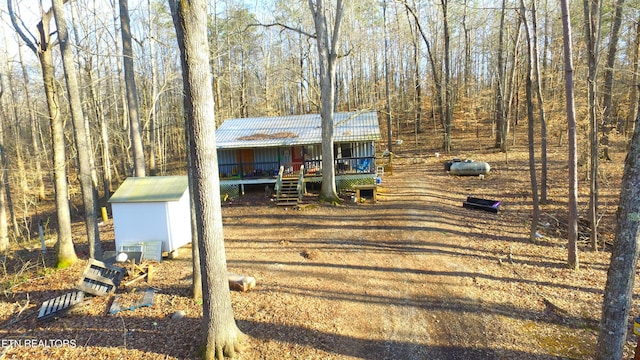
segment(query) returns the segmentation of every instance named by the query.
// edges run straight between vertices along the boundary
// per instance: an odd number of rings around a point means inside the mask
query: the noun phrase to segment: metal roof
[[[216,132],[217,149],[239,148],[272,147],[297,145],[320,144],[322,140],[321,119],[320,113],[303,115],[251,118],[239,118],[225,120]],[[334,113],[334,143],[344,142],[375,141],[381,138],[377,115],[375,111],[369,112],[358,112]]]
[[[147,177],[130,177],[125,180],[114,194],[110,197],[109,202],[114,203],[156,202],[162,202],[177,201],[181,198],[188,186],[188,176],[149,176]]]

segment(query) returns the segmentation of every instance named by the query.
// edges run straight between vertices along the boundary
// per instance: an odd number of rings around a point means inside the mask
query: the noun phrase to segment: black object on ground
[[[462,162],[462,160],[458,158],[454,158],[450,161],[448,161],[444,163],[445,171],[450,171],[451,165],[454,163],[458,162]]]
[[[494,213],[497,213],[499,209],[500,201],[472,197],[468,196],[466,201],[463,202],[463,207],[466,208],[473,209],[482,210]]]

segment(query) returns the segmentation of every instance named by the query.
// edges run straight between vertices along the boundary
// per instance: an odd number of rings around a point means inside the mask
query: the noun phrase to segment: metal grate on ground
[[[84,298],[84,291],[75,291],[57,297],[46,301],[42,304],[38,314],[37,321],[43,321],[59,316],[64,312],[65,312],[75,305],[82,302]]]
[[[124,276],[126,271],[124,268],[106,264],[103,262],[93,259],[92,258],[83,274],[79,283],[76,288],[90,294],[98,296],[103,296],[115,292],[115,290]]]

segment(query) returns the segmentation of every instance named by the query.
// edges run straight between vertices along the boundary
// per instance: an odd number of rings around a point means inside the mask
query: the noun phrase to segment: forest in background
[[[335,111],[377,109],[388,130],[381,148],[391,149],[400,134],[429,132],[442,139],[452,125],[447,118],[463,130],[486,134],[488,124],[497,147],[508,152],[508,146],[516,141],[515,132],[526,123],[525,89],[527,46],[519,1],[374,1],[350,1],[342,25],[337,66]],[[319,113],[318,58],[311,15],[305,1],[213,1],[209,3],[209,39],[217,124],[228,118],[313,113]],[[102,197],[135,171],[128,117],[118,1],[81,0],[67,3],[67,21],[92,156],[93,181]],[[53,180],[52,137],[40,65],[13,28],[6,5],[2,4],[2,29],[4,50],[1,55],[2,93],[0,109],[5,178],[14,240],[26,235],[33,226],[30,219],[40,201],[46,198]],[[603,139],[600,151],[605,152],[609,135],[630,138],[638,104],[638,45],[640,41],[640,3],[636,0],[600,1],[596,32],[594,82],[590,81],[589,53],[583,5],[591,2],[571,2],[575,74],[575,93],[579,162],[590,162],[590,111],[594,109]],[[142,140],[148,173],[161,175],[183,170],[185,154],[182,84],[178,49],[169,11],[164,1],[142,0],[129,2],[134,70]],[[548,141],[564,144],[567,127],[564,97],[564,68],[561,14],[555,2],[537,0],[536,22],[540,84],[545,101]],[[52,47],[57,89],[60,96],[68,172],[72,199],[78,196],[78,152],[67,102],[59,47]],[[40,10],[15,0],[13,8],[20,28],[38,44],[38,23],[51,5],[45,3]],[[589,83],[595,84],[594,107],[589,103]],[[55,37],[56,28],[51,19],[50,33]],[[621,22],[616,27],[616,8]],[[417,136],[403,141],[419,141]]]
[[[588,221],[591,251],[605,247],[596,230],[600,219],[598,186],[607,166],[631,145],[626,163],[610,270],[605,288],[598,343],[599,358],[618,358],[608,351],[623,350],[638,252],[636,248],[638,192],[636,162],[640,132],[632,128],[638,121],[638,71],[640,35],[640,7],[637,0],[589,0],[555,3],[546,0],[458,1],[351,1],[324,9],[321,1],[214,1],[207,4],[212,96],[215,101],[215,115],[210,118],[211,128],[228,118],[323,112],[323,126],[328,122],[325,111],[378,110],[385,139],[378,149],[392,152],[404,142],[414,142],[418,155],[439,151],[455,156],[459,133],[490,140],[494,154],[503,153],[508,167],[510,149],[528,146],[531,200],[530,242],[536,243],[541,204],[547,204],[547,143],[566,149],[569,194],[558,201],[567,207],[568,268],[578,269],[578,194],[588,194]],[[2,164],[0,194],[0,249],[33,236],[34,222],[44,220],[39,212],[55,198],[55,210],[45,216],[57,229],[57,266],[64,269],[78,260],[72,240],[71,218],[81,219],[86,227],[89,257],[102,258],[96,207],[128,176],[160,175],[186,172],[185,127],[191,129],[193,98],[193,86],[202,86],[203,81],[183,83],[179,53],[167,5],[161,1],[41,1],[36,9],[19,0],[9,0],[0,9],[4,49],[0,58],[0,160]],[[329,103],[326,89],[336,90]],[[322,40],[330,27],[331,39]],[[214,244],[224,245],[221,234]]]

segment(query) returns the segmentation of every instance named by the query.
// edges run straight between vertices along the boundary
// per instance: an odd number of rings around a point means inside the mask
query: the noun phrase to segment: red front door
[[[301,146],[295,146],[291,148],[292,158],[292,162],[293,170],[297,172],[301,169],[300,168],[304,161],[303,152],[303,147]]]

